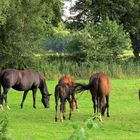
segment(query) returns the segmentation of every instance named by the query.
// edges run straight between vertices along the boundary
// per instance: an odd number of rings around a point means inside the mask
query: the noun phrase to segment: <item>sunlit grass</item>
[[[42,104],[40,100],[41,100],[41,95],[38,90],[37,97],[37,109],[32,108],[32,96],[31,91],[28,95],[24,105],[24,109],[20,109],[20,104],[22,97],[23,93],[14,90],[10,90],[8,94],[8,102],[11,110],[7,111],[8,115],[9,124],[8,125],[8,136],[16,140],[63,140],[69,137],[73,132],[72,124],[75,123],[82,127],[85,125],[84,120],[92,116],[93,112],[93,107],[90,93],[87,91],[82,94],[77,94],[80,111],[79,113],[75,111],[72,114],[72,119],[70,122],[68,119],[69,107],[67,106],[66,120],[61,124],[59,120],[57,123],[54,121],[55,111],[54,107],[55,107],[54,95],[52,95],[50,102],[50,109],[45,109]],[[85,131],[87,140],[105,140],[112,139],[110,140],[116,139],[114,140],[127,139],[125,140],[140,139],[140,103],[138,99],[138,94],[137,92],[140,86],[140,79],[111,79],[112,90],[110,96],[110,118],[103,117],[103,122],[98,129],[93,128],[91,129],[85,128]],[[54,88],[57,82],[58,81],[47,81],[48,86],[50,93],[54,94]],[[89,81],[79,81],[78,82],[86,83]],[[2,114],[2,110],[0,113]]]

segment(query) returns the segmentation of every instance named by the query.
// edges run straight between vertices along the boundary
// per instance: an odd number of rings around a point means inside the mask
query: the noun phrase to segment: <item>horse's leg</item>
[[[65,100],[64,107],[64,112],[66,112],[66,102]]]
[[[56,101],[55,109],[56,111],[55,120],[57,123],[58,117],[58,98],[59,97],[55,96],[55,103]]]
[[[36,88],[32,90],[33,94],[33,108],[36,108],[36,96],[37,88]]]
[[[94,110],[94,115],[96,112],[97,104],[96,103],[96,99],[92,90],[91,88],[90,92],[92,97],[93,106]]]
[[[107,113],[107,117],[110,117],[109,110],[109,96],[106,96],[106,103]]]
[[[1,100],[3,106],[3,98],[5,100],[5,104],[8,110],[9,109],[10,111],[10,108],[7,103],[7,94],[10,88],[3,88],[3,92],[4,91],[2,95],[2,100],[1,98],[2,102]]]
[[[73,98],[76,104],[76,109],[78,113],[79,111],[78,102],[75,96],[75,94],[72,94],[72,100]]]
[[[106,109],[106,97],[104,95],[103,98],[101,102],[101,114],[103,117]]]
[[[99,121],[103,122],[102,121],[101,115],[102,109],[102,104],[101,106],[102,101],[101,97],[98,97],[98,104],[99,114],[98,112],[99,117]]]
[[[66,111],[66,100],[63,105],[63,118],[65,121],[65,114],[64,114]]]
[[[29,90],[25,91],[24,92],[21,104],[20,103],[21,108],[23,108],[23,104],[26,98],[28,91]]]
[[[97,118],[96,117],[96,110],[97,106],[95,96],[94,98],[93,94],[91,90],[92,99],[94,111],[93,119]]]
[[[72,110],[71,102],[70,97],[68,100],[70,108],[69,119],[70,120],[71,120]]]
[[[78,103],[77,99],[75,99],[76,103],[76,109],[78,113],[79,111]]]
[[[63,101],[61,101],[60,108],[60,121],[63,122],[63,103],[64,105]]]

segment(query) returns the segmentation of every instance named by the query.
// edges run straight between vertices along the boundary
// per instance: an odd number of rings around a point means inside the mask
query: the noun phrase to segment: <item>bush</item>
[[[123,27],[118,25],[115,21],[111,21],[108,19],[105,20],[105,21],[97,25],[96,25],[89,23],[86,25],[85,29],[81,30],[82,31],[75,32],[72,34],[71,39],[69,43],[69,49],[68,51],[74,55],[77,59],[79,61],[84,61],[88,63],[97,61],[116,62],[120,60],[120,55],[123,54],[123,51],[128,49],[131,45],[131,42],[129,36],[123,31]]]

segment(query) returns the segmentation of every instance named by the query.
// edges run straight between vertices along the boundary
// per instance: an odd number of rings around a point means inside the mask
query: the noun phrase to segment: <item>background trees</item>
[[[39,53],[40,47],[42,43],[43,40],[48,36],[52,34],[54,25],[57,25],[61,18],[60,13],[59,5],[57,4],[57,0],[49,2],[39,0],[33,1],[35,0],[29,0],[31,1],[26,0],[22,1],[23,0],[8,0],[6,1],[1,1],[0,22],[0,28],[1,32],[0,37],[0,59],[0,63],[2,68],[7,67],[12,67],[21,69],[29,67],[35,67],[35,66],[38,62],[39,58],[35,57],[36,54]]]
[[[64,64],[67,59],[74,64],[80,66],[84,63],[92,65],[95,63],[103,62],[110,63],[116,63],[125,62],[122,58],[125,51],[133,47],[134,54],[138,57],[140,40],[140,15],[139,17],[140,9],[140,2],[136,0],[129,0],[125,1],[117,0],[119,1],[109,0],[77,0],[76,5],[71,8],[72,12],[76,12],[76,16],[71,16],[67,21],[62,19],[63,11],[63,2],[67,0],[62,1],[58,0],[12,0],[1,0],[0,3],[0,65],[1,69],[6,68],[16,68],[20,69],[29,68],[40,68],[44,70],[48,69],[48,65],[53,64],[54,60],[58,63]],[[61,63],[60,61],[60,57],[61,55]]]
[[[112,21],[107,18],[106,20],[101,23],[97,25],[92,23],[86,25],[84,29],[78,32],[74,33],[73,34],[72,39],[69,44],[69,50],[72,54],[73,51],[76,59],[77,57],[77,61],[84,61],[88,63],[92,63],[97,61],[108,62],[108,63],[112,62],[116,62],[120,60],[124,50],[127,50],[128,48],[131,44],[131,42],[128,35],[123,31],[123,27],[118,25],[115,21]]]
[[[136,0],[116,0],[118,1],[112,0],[79,0],[81,1],[77,1],[75,6],[70,9],[78,13],[76,16],[72,17],[73,20],[71,28],[72,27],[79,28],[84,27],[84,23],[85,23],[88,21],[96,24],[105,20],[107,16],[109,19],[115,21],[119,24],[121,25],[122,24],[124,28],[130,35],[130,36],[133,46],[132,45],[134,52],[135,56],[138,56],[138,52],[140,51],[140,43],[139,45],[140,39],[140,1]]]

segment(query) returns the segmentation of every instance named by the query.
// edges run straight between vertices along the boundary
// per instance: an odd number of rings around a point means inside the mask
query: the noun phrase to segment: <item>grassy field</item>
[[[138,99],[138,90],[140,87],[140,79],[111,79],[112,90],[110,96],[110,118],[103,117],[103,123],[99,124],[99,128],[95,128],[89,129],[85,126],[84,120],[90,117],[93,113],[92,103],[90,93],[87,91],[82,94],[77,95],[79,103],[80,112],[79,113],[75,111],[73,112],[71,121],[68,120],[68,115],[69,109],[67,106],[66,120],[62,123],[58,122],[54,122],[54,118],[55,112],[54,108],[55,104],[54,99],[54,95],[52,95],[50,102],[50,109],[44,109],[44,108],[41,102],[41,95],[38,90],[37,97],[37,109],[32,109],[32,96],[31,91],[28,95],[24,105],[24,109],[20,109],[20,104],[22,97],[22,93],[11,89],[8,95],[8,100],[11,110],[7,111],[9,123],[8,124],[8,137],[10,137],[14,140],[63,140],[68,138],[73,132],[72,126],[74,123],[79,124],[79,127],[85,127],[86,139],[89,140],[110,140],[108,139],[115,140],[121,140],[119,139],[126,140],[131,140],[140,139],[140,103]],[[57,82],[58,81],[47,81],[48,86],[50,93],[54,94],[54,88]],[[87,83],[87,81],[77,81],[83,83],[83,82]],[[4,112],[0,111],[1,117]]]

